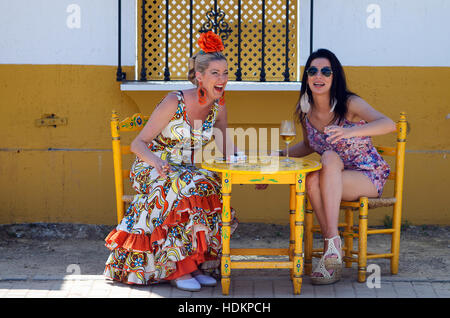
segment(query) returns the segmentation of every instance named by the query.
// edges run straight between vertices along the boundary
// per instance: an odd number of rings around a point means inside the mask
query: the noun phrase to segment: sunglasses
[[[324,67],[320,70],[320,72],[326,77],[330,77],[333,72],[330,67],[326,67],[328,66]],[[314,66],[312,66],[306,71],[308,75],[309,76],[313,76],[317,74],[319,72],[318,68]]]

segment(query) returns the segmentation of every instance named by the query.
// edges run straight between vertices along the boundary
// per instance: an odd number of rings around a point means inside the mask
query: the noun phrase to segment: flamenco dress
[[[176,94],[178,99],[177,110],[166,127],[161,132],[148,146],[153,153],[169,163],[172,171],[163,179],[154,168],[138,158],[133,162],[130,172],[130,180],[136,193],[122,220],[106,238],[106,245],[111,251],[106,263],[104,274],[108,278],[125,283],[145,285],[167,280],[171,280],[200,268],[213,273],[220,266],[221,242],[221,217],[222,207],[221,180],[215,173],[197,167],[194,163],[194,153],[211,141],[213,128],[220,105],[215,102],[199,131],[194,129],[187,116],[183,93],[179,90]],[[237,221],[232,208],[232,231],[237,227]]]

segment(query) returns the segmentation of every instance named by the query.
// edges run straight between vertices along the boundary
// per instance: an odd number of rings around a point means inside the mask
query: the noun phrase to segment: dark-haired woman
[[[342,265],[341,242],[338,232],[338,220],[340,200],[357,200],[360,196],[375,197],[381,196],[386,179],[391,169],[372,145],[371,136],[386,134],[396,131],[395,122],[376,110],[360,97],[348,90],[342,66],[334,54],[327,49],[319,49],[308,58],[303,74],[299,101],[297,105],[296,114],[302,126],[304,140],[290,147],[289,156],[302,157],[315,152],[321,155],[322,170],[308,174],[306,181],[307,194],[317,218],[324,237],[324,253],[311,277],[313,284],[331,284],[340,279]]]

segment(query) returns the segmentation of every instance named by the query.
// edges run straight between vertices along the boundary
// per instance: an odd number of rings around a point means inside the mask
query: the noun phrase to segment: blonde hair
[[[214,61],[223,60],[227,61],[227,60],[223,53],[219,52],[206,53],[202,51],[199,51],[189,59],[189,63],[188,80],[198,87],[198,82],[195,75],[196,72],[204,73],[209,66],[210,62]]]

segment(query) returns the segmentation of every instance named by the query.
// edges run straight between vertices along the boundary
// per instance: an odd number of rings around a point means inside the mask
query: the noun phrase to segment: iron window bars
[[[266,81],[287,82],[297,79],[297,25],[297,11],[298,1],[280,0],[139,0],[139,36],[140,42],[138,46],[139,56],[139,81],[170,81],[187,79],[189,57],[199,50],[196,42],[200,33],[212,30],[222,38],[225,48],[224,53],[228,60],[230,80],[266,82]],[[118,18],[119,35],[118,40],[118,58],[117,81],[128,81],[121,67],[121,0],[118,0],[119,11]]]

